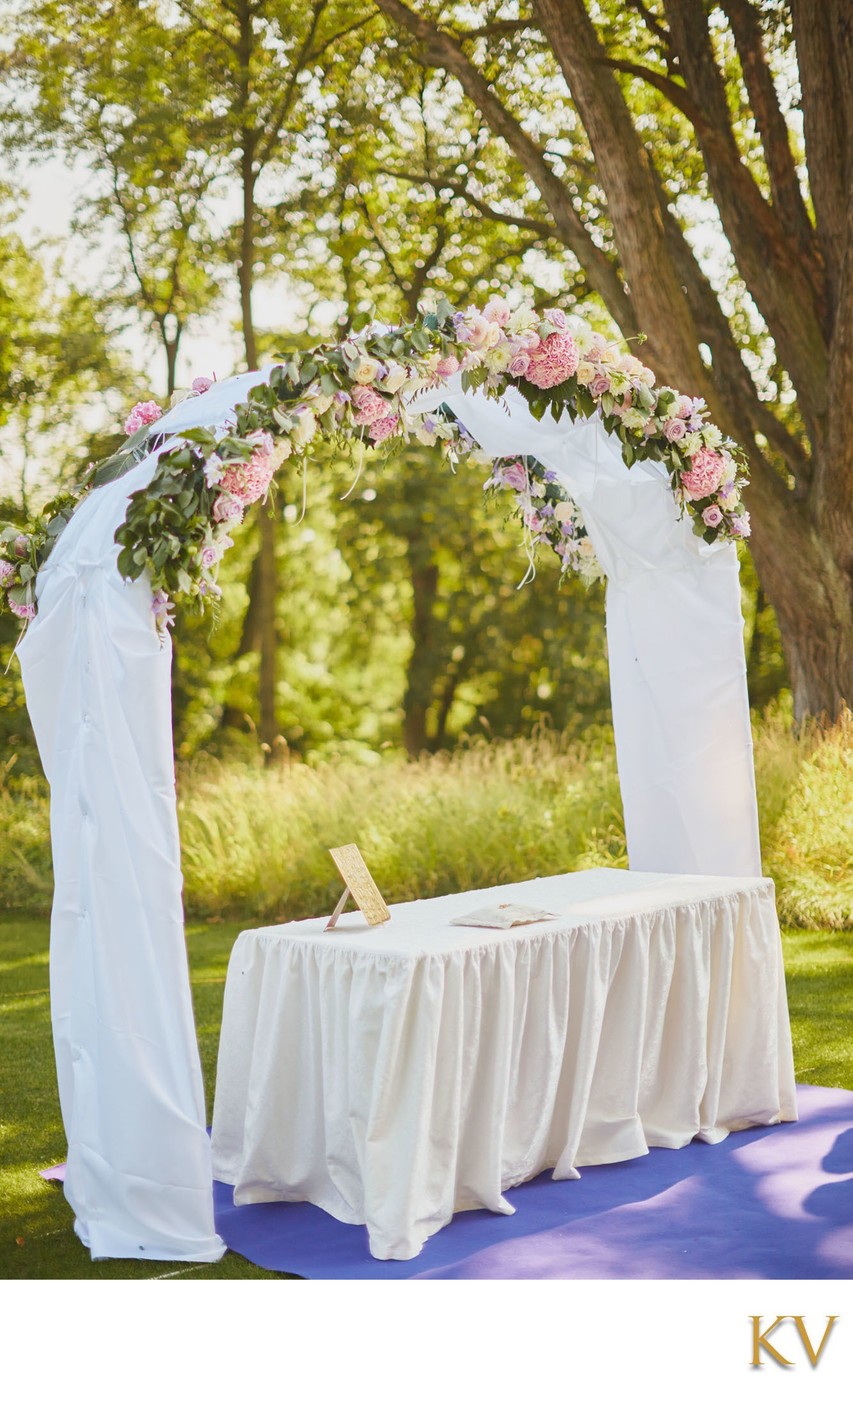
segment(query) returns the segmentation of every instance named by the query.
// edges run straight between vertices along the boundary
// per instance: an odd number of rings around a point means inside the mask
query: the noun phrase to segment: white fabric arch
[[[55,892],[51,930],[51,997],[60,1097],[69,1146],[65,1187],[80,1236],[94,1256],[214,1261],[225,1251],[213,1227],[211,1168],[186,959],[171,731],[170,646],[155,634],[147,582],[124,583],[117,573],[114,533],[124,518],[129,495],[150,481],[159,455],[188,427],[220,424],[269,371],[234,378],[175,408],[157,425],[168,439],[123,478],[95,491],[82,503],[38,577],[38,613],[18,648],[30,714],[50,787]],[[505,405],[463,392],[458,381],[418,404],[447,402],[489,454],[530,453],[556,472],[583,510],[592,542],[608,574],[607,617],[615,731],[631,866],[652,871],[737,876],[761,873],[735,548],[707,549],[678,516],[664,471],[647,463],[628,470],[599,421],[536,423],[517,391],[507,393]]]
[[[612,710],[630,866],[645,871],[732,876],[759,876],[761,863],[737,556],[733,543],[707,544],[693,533],[690,519],[679,515],[664,467],[651,460],[626,468],[618,439],[605,430],[600,420],[535,420],[522,396],[511,388],[500,402],[463,392],[458,377],[445,391],[418,398],[418,407],[445,403],[491,456],[532,455],[554,472],[583,512],[587,530],[607,577],[606,612]]]

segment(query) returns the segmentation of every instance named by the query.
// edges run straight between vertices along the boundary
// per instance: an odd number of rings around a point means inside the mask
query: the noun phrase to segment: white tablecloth
[[[678,1148],[696,1137],[715,1142],[736,1128],[796,1119],[793,1063],[778,923],[770,880],[684,877],[601,869],[392,907],[391,922],[371,930],[357,912],[324,935],[324,918],[242,932],[234,946],[226,982],[213,1126],[214,1175],[234,1187],[235,1203],[309,1200],[343,1222],[367,1224],[371,1254],[378,1258],[410,1259],[459,1210],[479,1207],[512,1214],[502,1191],[551,1167],[556,1178],[577,1178],[579,1167],[634,1158],[654,1146]],[[502,931],[448,925],[451,919],[486,904],[512,899],[561,914],[554,921]]]

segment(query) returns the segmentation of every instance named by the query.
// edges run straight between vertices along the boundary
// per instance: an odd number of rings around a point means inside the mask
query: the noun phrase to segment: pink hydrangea
[[[220,488],[238,499],[246,506],[263,497],[269,486],[273,473],[271,456],[273,448],[273,439],[269,433],[258,431],[248,436],[257,446],[248,463],[231,464],[226,467],[219,482]]]
[[[218,495],[214,504],[212,513],[214,520],[221,522],[242,522],[244,511],[244,504],[240,499],[226,492]]]
[[[447,378],[456,373],[459,369],[460,364],[455,355],[450,355],[441,359],[436,366],[436,373],[443,378]]]
[[[374,421],[370,426],[368,433],[373,443],[378,444],[382,442],[397,431],[399,424],[399,419],[397,415],[391,414]]]
[[[708,448],[702,448],[692,455],[690,459],[691,468],[681,473],[681,483],[686,497],[691,500],[696,500],[711,496],[718,488],[722,480],[726,464],[721,454]]]
[[[201,395],[207,392],[214,384],[214,378],[204,376],[200,376],[193,379],[191,386],[192,393],[195,395]]]
[[[5,560],[0,560],[0,585],[3,585],[15,576],[15,570],[11,563]]]
[[[371,425],[387,416],[388,403],[379,393],[367,386],[356,386],[352,393],[352,402],[355,409],[355,423],[359,425]]]
[[[551,334],[531,353],[530,364],[525,378],[540,389],[548,389],[563,383],[571,377],[577,368],[579,357],[578,350],[573,338],[566,332],[556,332]]]
[[[145,402],[139,402],[133,407],[124,424],[125,433],[130,436],[134,434],[144,426],[154,423],[162,417],[162,411],[157,403],[152,400]]]
[[[707,527],[712,528],[719,526],[723,519],[723,514],[721,509],[717,504],[713,504],[703,509],[702,516],[703,521]]]
[[[23,620],[30,621],[35,617],[36,611],[36,607],[35,603],[30,601],[23,604],[17,603],[9,597],[8,602],[10,610],[14,615]]]

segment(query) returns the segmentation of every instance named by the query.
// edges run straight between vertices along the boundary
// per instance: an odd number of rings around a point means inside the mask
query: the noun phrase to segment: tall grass
[[[401,757],[282,764],[267,769],[203,758],[182,768],[178,778],[186,906],[194,916],[238,915],[242,919],[278,921],[328,911],[341,891],[328,855],[328,847],[356,841],[388,900],[394,902],[597,865],[626,866],[627,858],[612,738],[596,732],[579,741],[544,733],[531,739],[483,743],[413,763]],[[810,728],[795,736],[786,715],[778,709],[755,722],[755,754],[765,871],[776,880],[781,919],[790,926],[853,928],[853,718],[849,715],[825,735]],[[0,790],[0,903],[32,913],[46,911],[51,891],[46,793],[37,783],[8,781]]]

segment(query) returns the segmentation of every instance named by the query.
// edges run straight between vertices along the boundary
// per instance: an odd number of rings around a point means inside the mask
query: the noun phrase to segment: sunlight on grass
[[[396,902],[595,866],[628,865],[612,735],[595,730],[579,741],[545,731],[529,739],[476,744],[413,762],[401,756],[285,763],[267,769],[202,757],[180,769],[179,804],[187,910],[197,917],[250,913],[255,921],[286,920],[331,911],[340,887],[326,849],[347,842],[357,842],[388,901]],[[765,870],[776,882],[780,918],[789,925],[838,929],[853,926],[853,719],[850,714],[824,735],[809,727],[796,736],[786,711],[777,707],[755,721],[755,757]],[[51,892],[46,791],[31,780],[0,787],[0,903],[9,909],[46,913]]]

